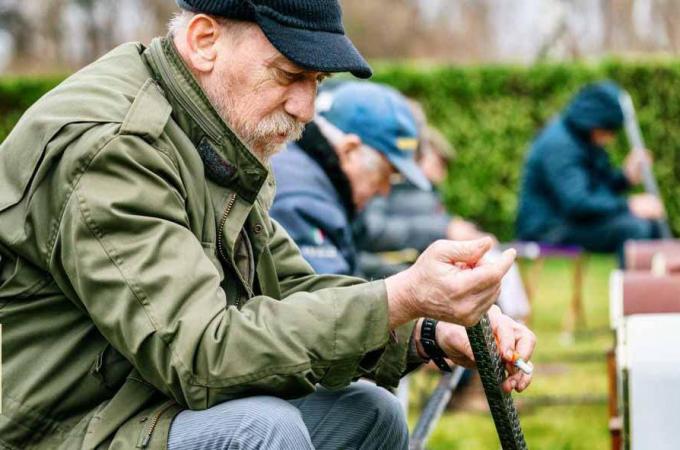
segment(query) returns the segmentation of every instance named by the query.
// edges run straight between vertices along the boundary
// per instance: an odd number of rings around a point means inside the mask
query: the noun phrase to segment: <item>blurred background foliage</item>
[[[427,67],[406,64],[378,63],[373,80],[392,85],[406,94],[422,102],[432,123],[439,128],[456,148],[458,155],[442,192],[450,211],[472,220],[504,241],[512,239],[523,158],[532,140],[544,125],[565,106],[571,96],[586,82],[606,78],[613,79],[629,90],[636,105],[643,134],[656,159],[654,167],[675,233],[680,232],[680,142],[680,88],[680,61],[665,60],[638,62],[626,62],[611,60],[596,64],[549,64],[529,66],[494,66],[460,67],[436,65]],[[4,138],[25,109],[60,81],[59,77],[23,77],[19,78],[0,78],[0,142]],[[620,133],[618,141],[612,148],[612,158],[618,165],[629,150],[624,133]]]
[[[607,78],[615,80],[630,92],[635,103],[644,137],[655,158],[655,169],[671,222],[676,234],[680,229],[680,187],[677,182],[680,177],[680,129],[677,125],[680,115],[680,61],[623,62],[610,60],[598,64],[540,65],[529,67],[489,66],[460,68],[439,66],[426,69],[405,65],[378,65],[374,80],[390,84],[423,103],[431,122],[441,130],[457,149],[458,157],[451,167],[450,176],[442,190],[448,206],[452,212],[475,221],[485,229],[495,233],[504,242],[514,236],[514,224],[523,160],[531,142],[544,125],[560,112],[575,92],[586,82]],[[629,150],[623,131],[611,151],[613,161],[618,165]]]

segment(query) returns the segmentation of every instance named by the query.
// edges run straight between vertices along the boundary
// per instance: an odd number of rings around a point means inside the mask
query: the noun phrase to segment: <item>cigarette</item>
[[[517,352],[513,352],[512,357],[509,361],[516,367],[524,373],[530,376],[533,372],[533,365],[529,362],[524,361]]]

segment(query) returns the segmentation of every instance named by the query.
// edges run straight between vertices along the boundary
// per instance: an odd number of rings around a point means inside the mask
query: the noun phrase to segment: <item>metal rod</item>
[[[437,386],[428,400],[415,427],[410,440],[409,445],[409,450],[424,450],[427,442],[435,426],[442,414],[451,397],[453,392],[459,383],[464,371],[464,367],[456,366],[452,372],[443,374]]]
[[[622,91],[619,97],[619,101],[624,115],[624,126],[628,141],[631,147],[631,152],[637,152],[644,153],[646,148],[643,139],[633,102],[630,96],[626,91]],[[655,196],[661,201],[663,201],[651,166],[644,158],[642,167],[643,185],[646,192]],[[658,220],[661,237],[665,239],[669,239],[673,237],[668,223],[666,219]]]

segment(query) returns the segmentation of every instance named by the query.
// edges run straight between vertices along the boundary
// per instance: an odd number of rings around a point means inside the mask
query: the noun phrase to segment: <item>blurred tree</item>
[[[680,0],[342,0],[346,27],[353,40],[364,54],[371,58],[412,58],[465,63],[507,61],[530,63],[538,59],[572,59],[612,54],[638,54],[646,52],[680,53]],[[152,36],[165,34],[165,25],[176,8],[175,1],[169,0],[0,0],[0,43],[2,60],[11,57],[11,68],[14,72],[68,70],[86,64],[119,43],[132,40],[148,41]]]

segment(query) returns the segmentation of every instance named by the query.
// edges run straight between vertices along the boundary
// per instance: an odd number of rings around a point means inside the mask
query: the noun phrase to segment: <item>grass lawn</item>
[[[571,343],[565,342],[562,333],[564,316],[568,308],[571,292],[572,267],[570,261],[557,259],[546,262],[541,274],[533,304],[533,320],[531,327],[538,336],[538,344],[533,361],[536,367],[534,382],[526,392],[515,396],[529,449],[572,450],[595,450],[609,448],[608,420],[606,400],[607,392],[605,352],[612,346],[612,338],[608,330],[608,280],[611,270],[615,268],[615,258],[590,256],[585,270],[584,291],[584,303],[587,329]],[[429,449],[455,449],[476,450],[498,449],[499,445],[490,415],[479,412],[447,412],[437,426],[429,442]],[[417,374],[413,384],[432,383],[422,374]],[[418,410],[415,404],[410,413],[411,425],[416,421]]]

